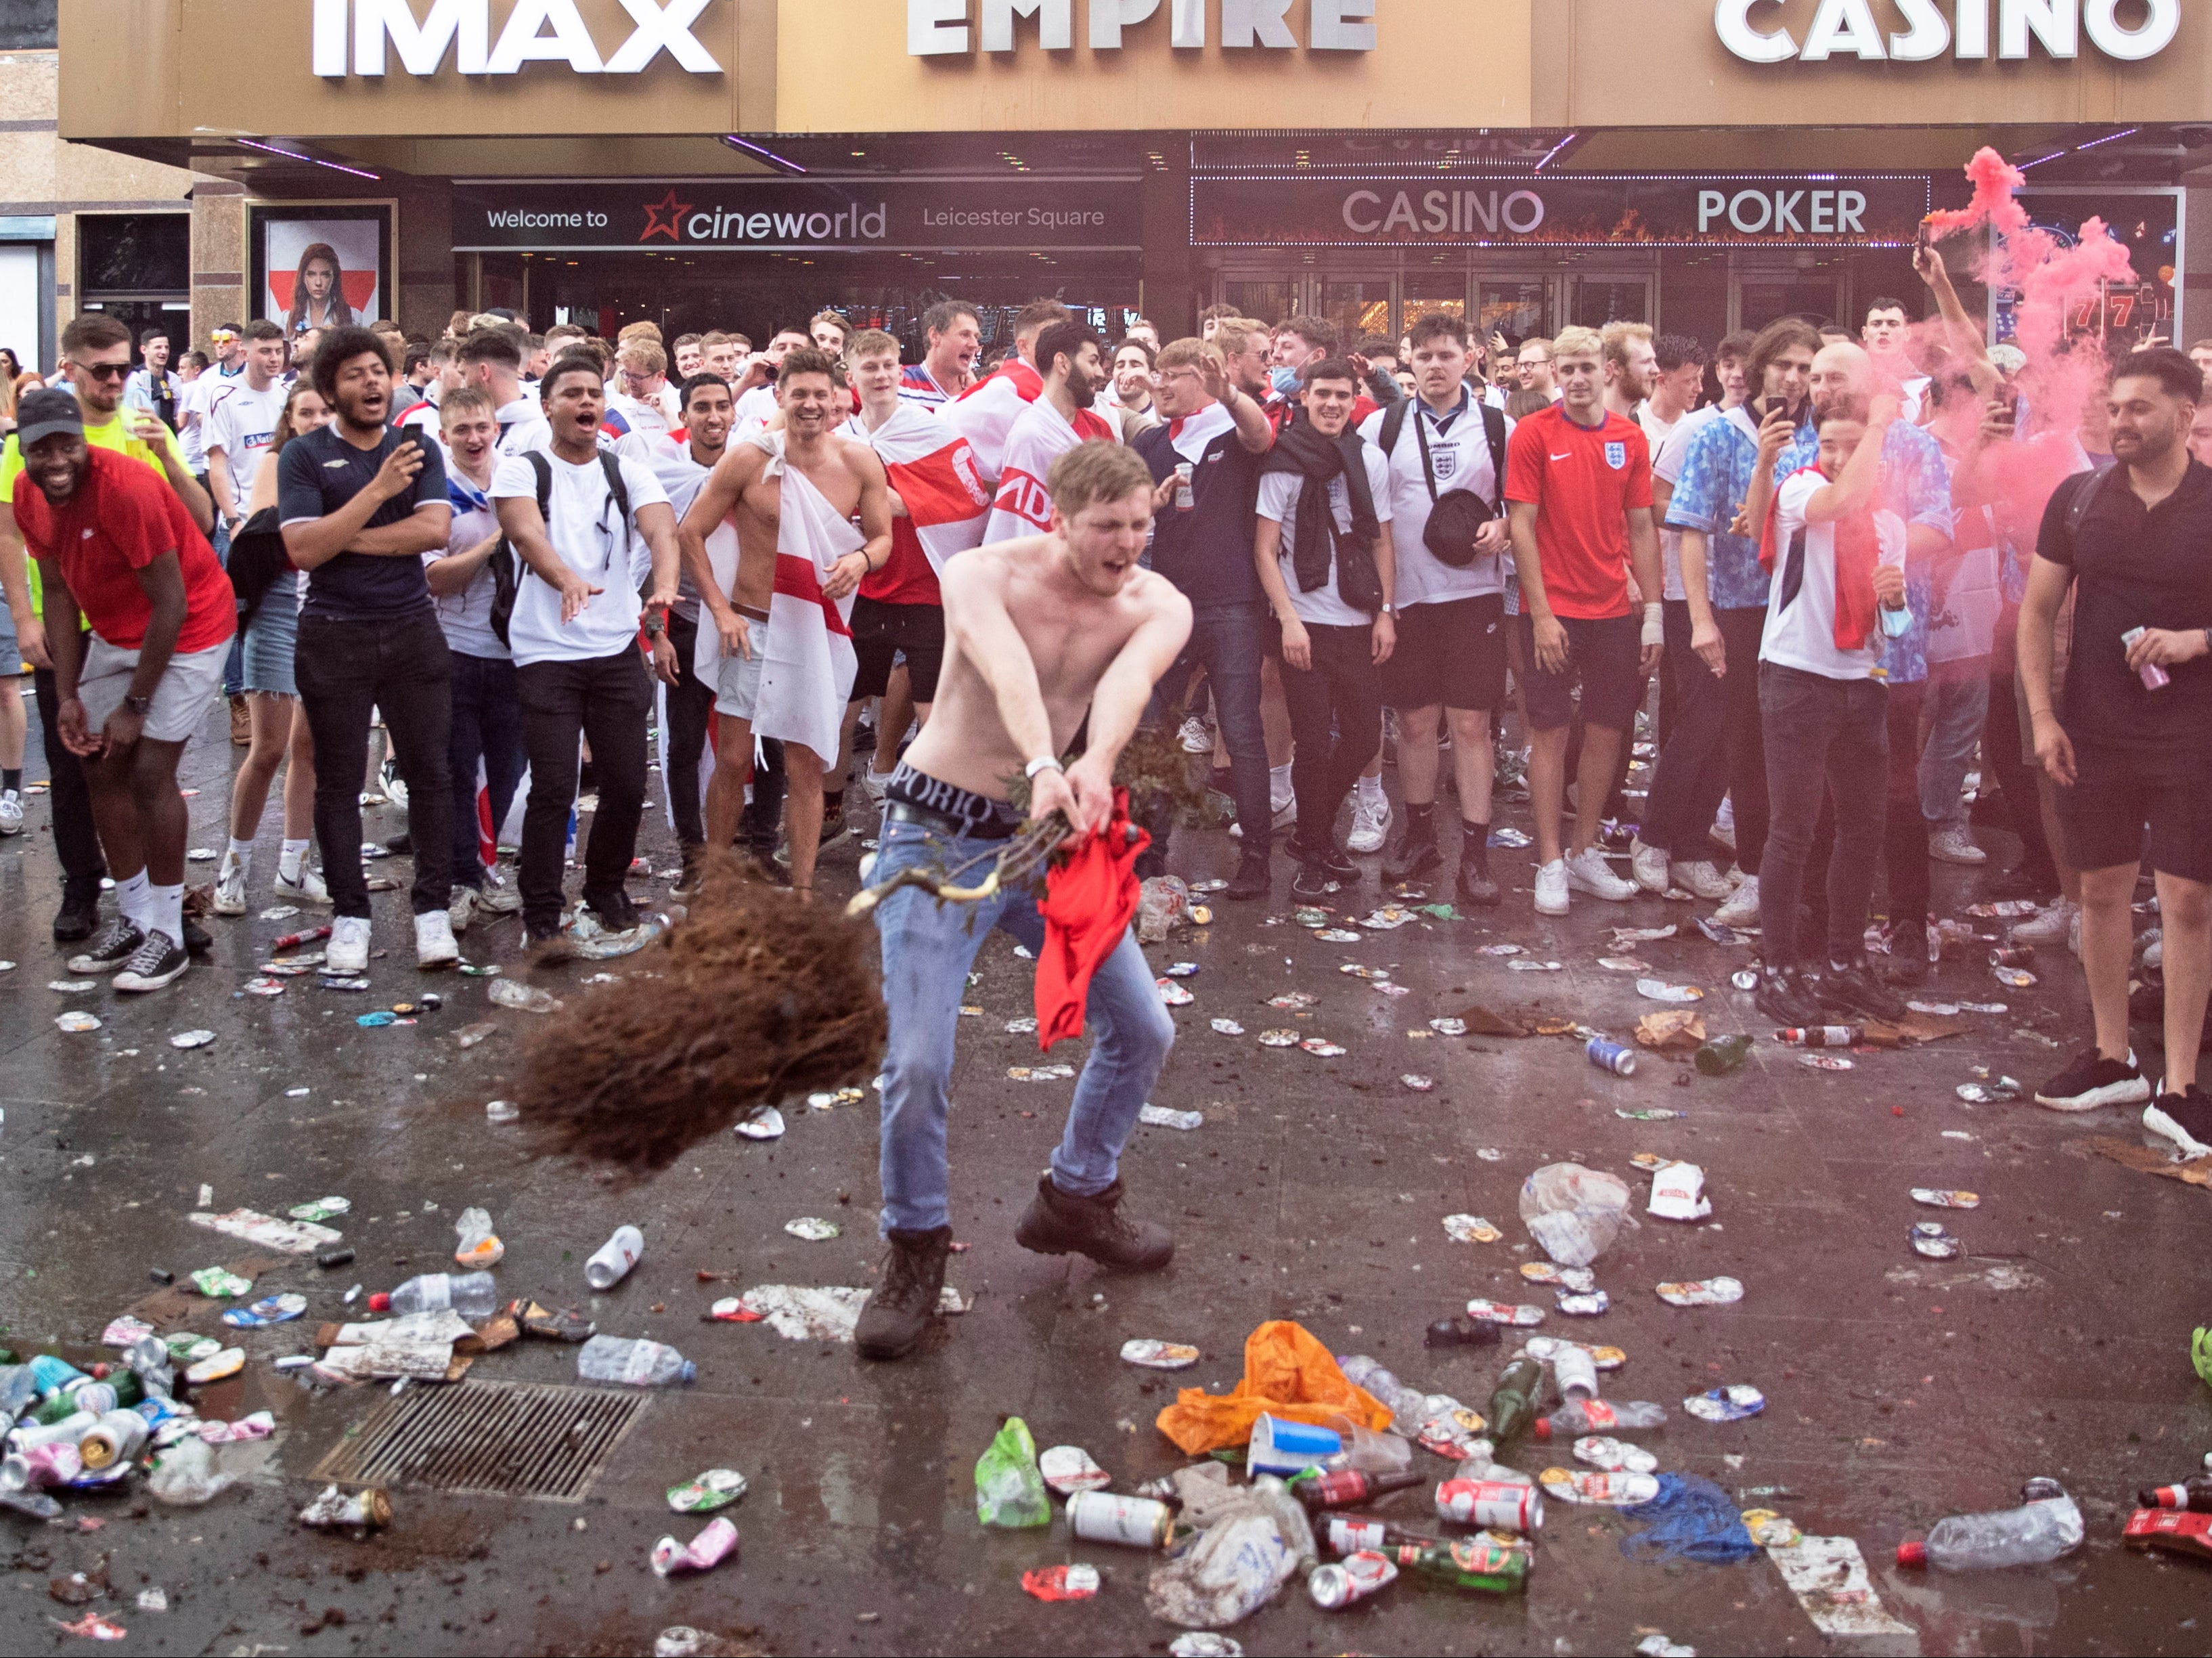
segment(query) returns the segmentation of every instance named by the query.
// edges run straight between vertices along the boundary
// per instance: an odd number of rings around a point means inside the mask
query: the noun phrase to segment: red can
[[[1453,1479],[1439,1484],[1435,1498],[1437,1512],[1443,1519],[1479,1528],[1528,1533],[1541,1528],[1543,1511],[1541,1493],[1535,1486],[1504,1481]]]

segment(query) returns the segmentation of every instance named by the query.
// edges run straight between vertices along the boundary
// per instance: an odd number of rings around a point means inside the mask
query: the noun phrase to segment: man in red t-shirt
[[[20,405],[18,439],[27,481],[37,487],[16,489],[12,509],[27,550],[39,560],[45,588],[44,630],[59,691],[58,730],[64,746],[82,759],[96,826],[123,914],[68,964],[75,972],[112,972],[117,991],[145,992],[168,985],[189,966],[181,911],[187,813],[174,778],[182,748],[216,698],[235,625],[235,596],[208,542],[167,483],[130,456],[87,445],[81,409],[70,393],[54,389],[30,393]]]
[[[1523,694],[1534,745],[1528,773],[1540,854],[1534,906],[1541,916],[1568,913],[1570,889],[1624,902],[1638,890],[1611,870],[1593,840],[1644,684],[1657,666],[1662,649],[1662,564],[1654,517],[1649,445],[1640,426],[1603,405],[1603,338],[1593,329],[1571,326],[1553,343],[1552,358],[1562,395],[1559,403],[1517,424],[1510,443],[1506,495],[1521,600],[1522,651],[1528,669]],[[1571,856],[1561,850],[1566,758],[1576,680],[1580,680],[1585,736],[1578,771],[1580,789]],[[1640,630],[1629,598],[1631,564],[1644,602]]]

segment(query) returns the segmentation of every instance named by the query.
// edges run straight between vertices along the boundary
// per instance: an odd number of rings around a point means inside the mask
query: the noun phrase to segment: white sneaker
[[[465,933],[474,917],[478,900],[476,890],[466,886],[458,885],[453,887],[447,913],[450,930],[456,936]]]
[[[248,870],[245,863],[227,860],[218,875],[213,903],[213,911],[217,916],[239,917],[247,912],[246,885]]]
[[[280,870],[272,887],[276,895],[299,904],[319,907],[329,907],[331,901],[325,883],[319,872],[303,864],[298,880],[288,880]]]
[[[1716,902],[1724,901],[1733,895],[1734,886],[1709,859],[1674,863],[1670,865],[1674,885],[1689,891],[1700,899]]]
[[[1544,916],[1562,917],[1571,912],[1570,884],[1566,863],[1563,860],[1557,861],[1539,866],[1536,873],[1534,898],[1535,913]]]
[[[1646,892],[1662,895],[1669,887],[1669,856],[1665,849],[1649,846],[1638,838],[1633,840],[1632,847],[1632,869],[1636,885]]]
[[[520,912],[523,903],[515,887],[507,884],[494,884],[495,878],[488,873],[486,885],[474,892],[476,908],[487,915],[507,915]]]
[[[1196,716],[1190,716],[1184,720],[1178,733],[1180,746],[1188,754],[1203,754],[1210,753],[1213,746],[1212,740],[1202,720]]]
[[[1711,918],[1716,924],[1735,928],[1751,927],[1759,923],[1760,914],[1759,878],[1748,875]]]
[[[2141,947],[2141,960],[2143,966],[2155,970],[2162,969],[2162,929],[2151,929],[2138,942]]]
[[[1272,830],[1277,833],[1296,827],[1297,811],[1295,795],[1278,799],[1271,799],[1273,812]]]
[[[1711,838],[1731,852],[1738,851],[1732,795],[1724,797],[1710,832]]]
[[[380,772],[380,782],[388,802],[404,809],[408,803],[407,787],[393,760],[387,759],[383,761]]]
[[[325,952],[325,971],[332,976],[351,976],[364,973],[368,969],[372,924],[367,917],[335,917]]]
[[[1635,883],[1614,875],[1606,857],[1595,845],[1565,860],[1565,872],[1569,887],[1612,902],[1626,902],[1638,896],[1639,889]]]
[[[2054,946],[2063,942],[2069,936],[2073,917],[2079,908],[2070,901],[2062,897],[2034,917],[2010,929],[2009,938],[2012,942],[2037,946]]]
[[[11,789],[0,792],[0,838],[20,835],[23,832],[24,818],[19,791]]]
[[[460,957],[447,911],[435,911],[417,915],[414,917],[418,967],[426,971],[455,966]]]
[[[1967,830],[1963,826],[1954,825],[1944,827],[1929,838],[1929,852],[1930,856],[1942,862],[1966,866],[1980,866],[1987,862],[1988,854],[1972,841]]]
[[[2068,933],[2068,947],[2070,953],[2079,960],[2081,954],[2081,913],[2077,905],[2069,921]],[[2159,963],[2150,965],[2162,966],[2162,942],[2161,939]]]
[[[1355,795],[1352,823],[1346,844],[1349,852],[1364,855],[1381,851],[1394,815],[1387,796],[1376,795],[1371,804],[1367,798]]]

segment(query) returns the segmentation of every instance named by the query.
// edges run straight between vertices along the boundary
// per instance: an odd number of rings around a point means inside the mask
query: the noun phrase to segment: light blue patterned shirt
[[[1708,538],[1707,564],[1710,601],[1716,609],[1764,608],[1768,601],[1769,577],[1759,562],[1757,537],[1744,538],[1729,533],[1729,527],[1741,509],[1756,470],[1758,444],[1755,424],[1747,408],[1740,407],[1703,426],[1689,441],[1665,521],[1668,527],[1703,532]]]

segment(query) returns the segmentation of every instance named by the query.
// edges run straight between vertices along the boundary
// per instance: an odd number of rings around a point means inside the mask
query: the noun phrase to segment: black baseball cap
[[[61,388],[41,388],[27,393],[19,401],[17,411],[19,448],[26,449],[43,438],[61,433],[83,436],[84,424],[82,411],[74,395]]]

